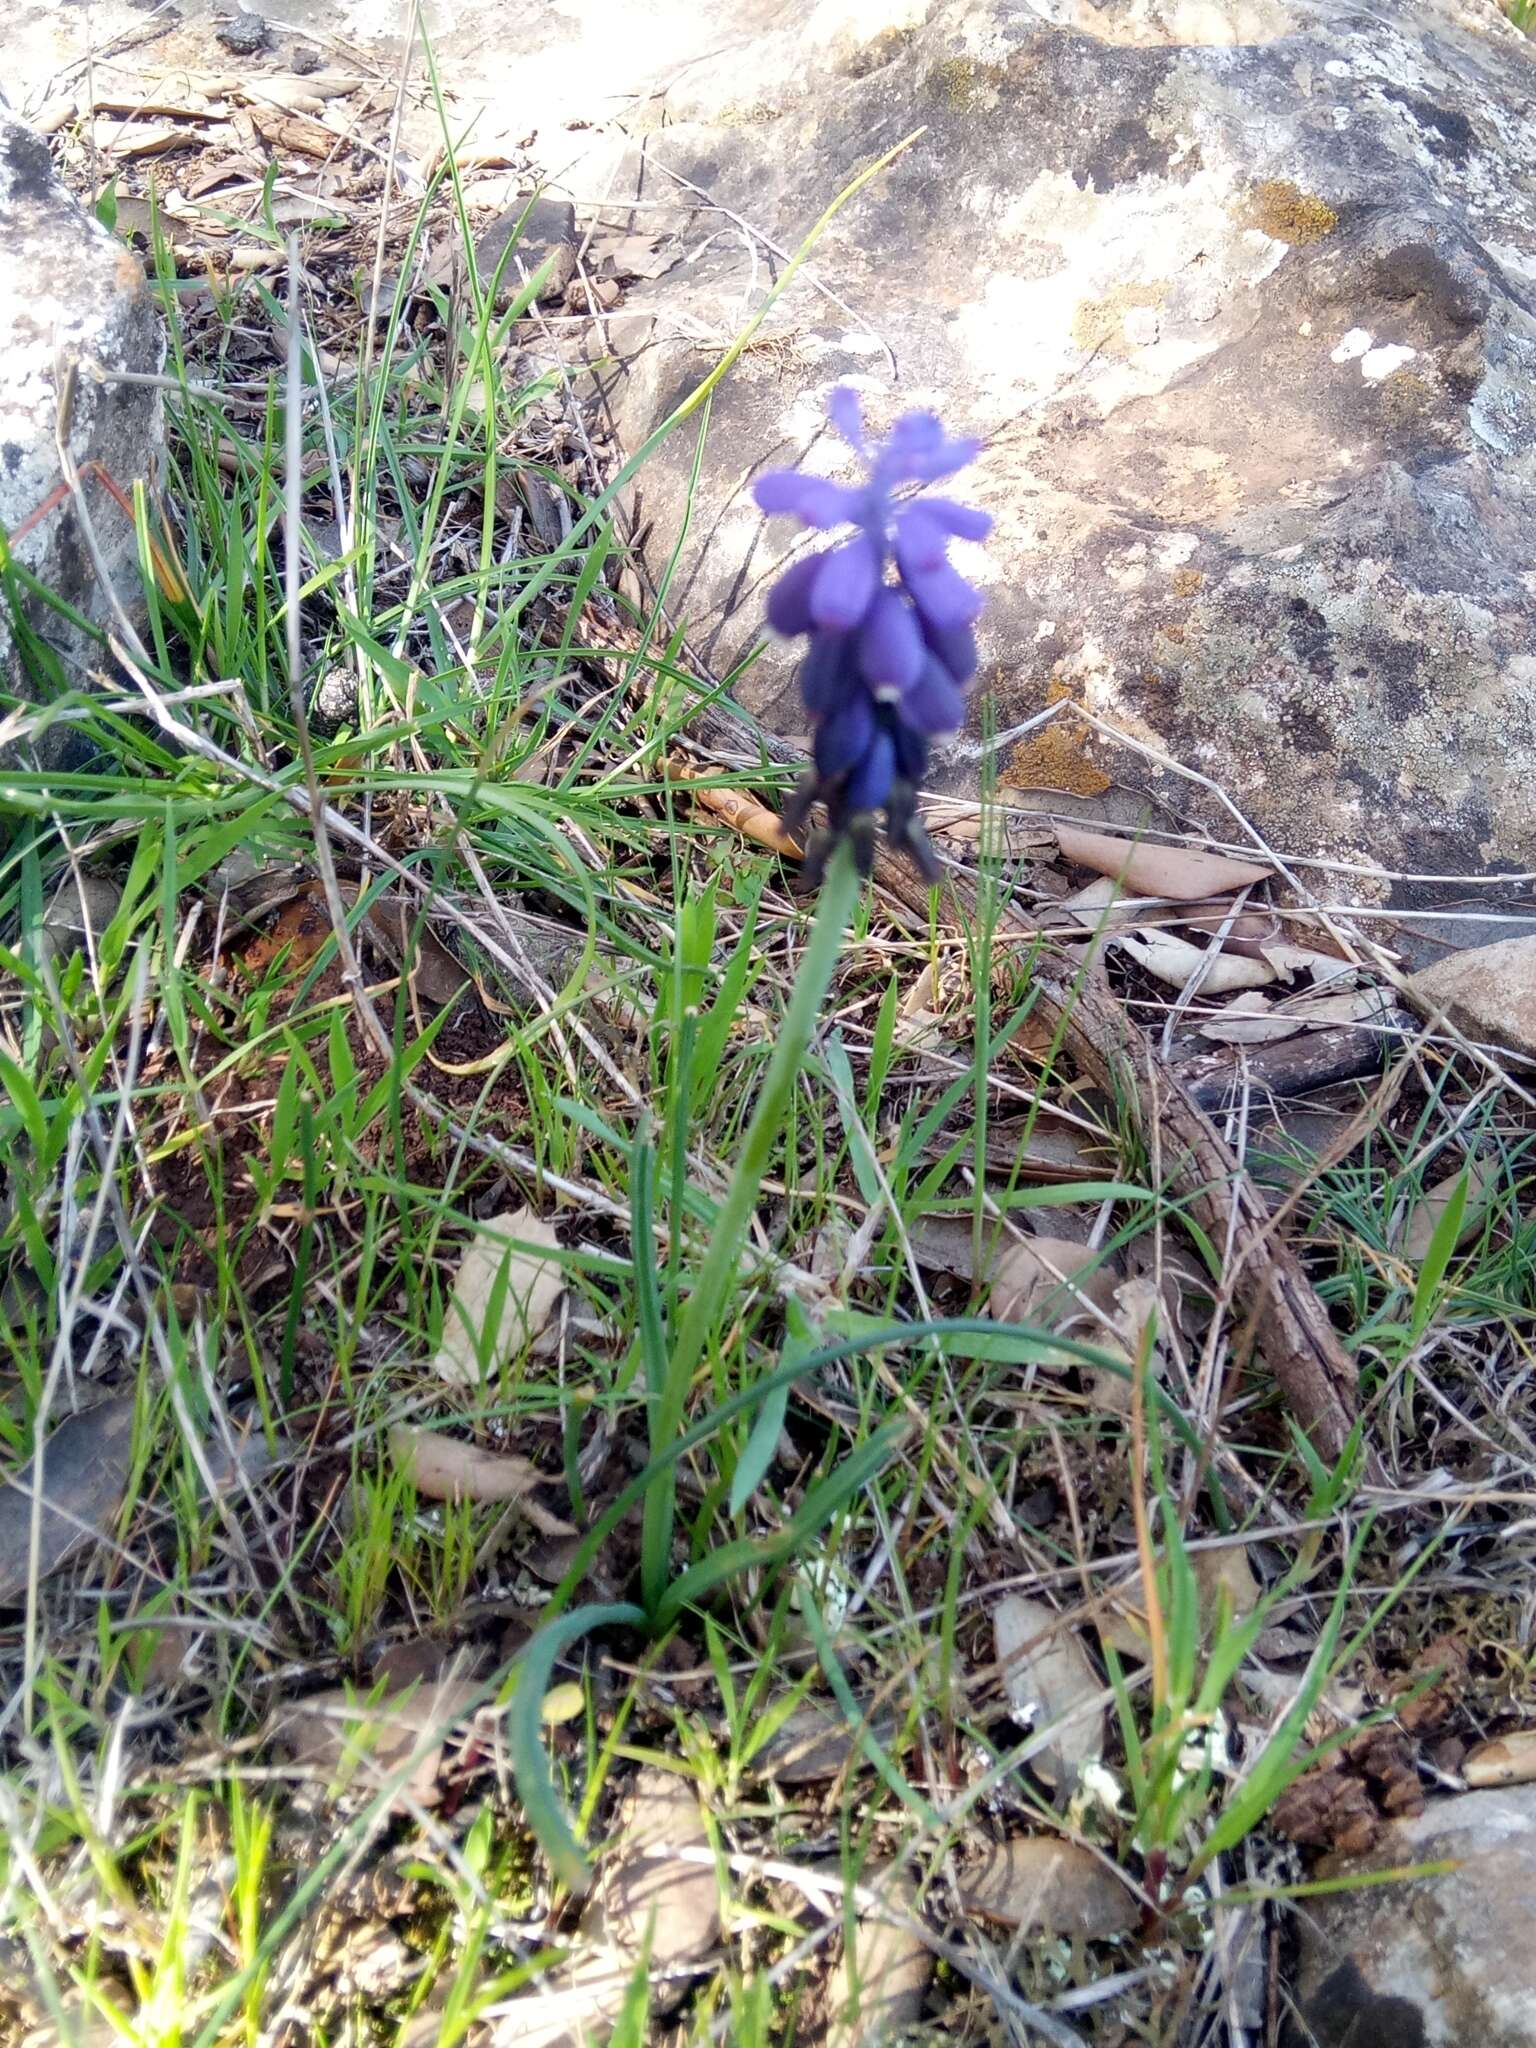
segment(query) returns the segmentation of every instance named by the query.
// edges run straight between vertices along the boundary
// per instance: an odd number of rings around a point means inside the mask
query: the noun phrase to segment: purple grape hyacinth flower
[[[839,386],[827,400],[831,422],[865,460],[866,482],[850,486],[790,469],[767,472],[754,483],[755,500],[764,513],[793,515],[807,528],[825,531],[851,525],[854,537],[800,558],[774,583],[766,603],[769,624],[782,635],[809,639],[797,678],[813,731],[813,765],[784,812],[787,829],[799,830],[817,801],[827,809],[828,825],[807,847],[806,876],[814,886],[835,843],[847,836],[863,874],[872,867],[876,818],[883,811],[892,845],[904,848],[931,882],[939,878],[938,866],[916,813],[916,796],[933,737],[959,729],[965,717],[965,691],[978,666],[973,628],[983,598],[947,559],[950,540],[981,541],[991,529],[989,514],[944,496],[894,498],[901,485],[926,486],[953,475],[975,458],[980,442],[949,437],[936,414],[915,411],[898,420],[882,446],[865,439],[857,393]]]

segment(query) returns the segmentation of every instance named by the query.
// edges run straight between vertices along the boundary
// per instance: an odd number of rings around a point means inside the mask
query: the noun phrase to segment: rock
[[[266,21],[260,16],[242,8],[233,14],[217,31],[217,40],[227,50],[236,56],[249,57],[259,54],[268,44],[270,33]]]
[[[1536,1895],[1536,1786],[1473,1792],[1433,1803],[1419,1816],[1391,1824],[1365,1859],[1331,1859],[1323,1868],[1332,1876],[1356,1876],[1429,1861],[1456,1859],[1460,1867],[1442,1876],[1311,1898],[1298,1912],[1301,1940],[1295,1992],[1301,2022],[1288,2039],[1327,2048],[1455,2048],[1532,2048],[1536,2041],[1536,1986],[1531,1973],[1530,1902]]]
[[[947,0],[929,10],[892,0],[835,34],[753,33],[672,81],[646,163],[647,231],[662,232],[657,160],[788,249],[875,150],[921,127],[920,139],[835,219],[809,266],[855,315],[797,280],[713,401],[708,446],[672,602],[721,674],[757,639],[764,589],[789,540],[750,503],[751,474],[803,456],[832,471],[847,459],[823,424],[824,394],[840,380],[861,388],[874,430],[925,402],[989,443],[963,484],[996,515],[981,645],[1005,782],[1065,807],[1127,817],[1163,798],[1233,835],[1216,799],[1070,718],[1015,743],[1009,728],[1063,700],[1217,781],[1275,845],[1418,873],[1536,866],[1527,788],[1536,765],[1536,314],[1536,163],[1525,143],[1536,98],[1536,53],[1493,9],[1437,0],[1343,10],[1319,0]],[[699,333],[725,346],[754,297],[743,240],[720,234],[664,279],[635,286],[599,341],[624,358],[605,384],[622,445],[632,451],[710,366]],[[636,491],[661,561],[680,534],[695,443],[685,430],[648,464]],[[782,735],[804,733],[785,659],[768,656],[741,683],[742,701]],[[954,749],[934,785],[972,791],[976,758]],[[1377,901],[1389,884],[1350,878]]]
[[[70,416],[70,448],[82,475],[105,572],[130,614],[143,605],[135,529],[86,465],[100,465],[125,492],[160,466],[165,440],[162,395],[152,386],[111,381],[116,372],[158,373],[164,365],[164,337],[139,260],[79,208],[56,175],[45,142],[0,107],[0,437],[0,529],[13,536],[14,559],[66,604],[98,623],[109,618],[108,600],[85,549],[75,511],[65,500],[24,530],[62,482],[56,445],[58,354],[82,362]],[[8,608],[0,603],[0,684],[26,701],[45,702],[64,684],[88,688],[85,677],[106,659],[96,641],[36,599],[21,604],[27,624],[51,649],[57,672],[47,657],[26,658],[16,644]],[[46,768],[81,759],[82,748],[71,726],[58,724],[24,738],[25,753]],[[83,358],[107,373],[100,382]]]
[[[355,670],[340,666],[333,666],[322,676],[315,693],[312,709],[317,720],[334,730],[350,722],[357,712],[359,700],[359,682]]]
[[[478,275],[483,286],[490,289],[509,243],[513,245],[502,270],[496,301],[498,309],[505,307],[521,289],[526,276],[530,276],[553,255],[550,273],[539,293],[540,302],[560,299],[575,273],[577,238],[574,207],[566,202],[538,197],[531,202],[516,200],[500,214],[478,238],[475,251]]]
[[[1536,1060],[1536,937],[1525,936],[1457,953],[1420,971],[1408,984],[1408,993],[1416,1008],[1429,1017],[1444,1012],[1451,1023],[1476,1041],[1494,1044]]]

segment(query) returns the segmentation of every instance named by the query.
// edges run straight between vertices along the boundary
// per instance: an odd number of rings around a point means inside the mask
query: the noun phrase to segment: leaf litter
[[[451,1295],[445,1307],[442,1340],[431,1369],[448,1385],[472,1389],[492,1383],[505,1366],[533,1343],[548,1323],[567,1287],[565,1268],[546,1251],[560,1249],[559,1235],[554,1226],[525,1203],[484,1221],[460,1258]]]
[[[998,1600],[992,1615],[995,1653],[1004,1692],[1015,1720],[1043,1739],[1031,1750],[1030,1767],[1055,1791],[1071,1790],[1086,1765],[1097,1763],[1104,1753],[1104,1686],[1075,1633],[1056,1612],[1042,1602],[1011,1593]]]

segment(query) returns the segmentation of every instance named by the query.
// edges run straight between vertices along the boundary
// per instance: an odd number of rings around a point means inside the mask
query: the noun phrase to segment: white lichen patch
[[[1354,328],[1347,333],[1331,353],[1330,360],[1337,365],[1361,358],[1372,348],[1374,338],[1370,331],[1362,328]]]
[[[1362,357],[1360,365],[1362,375],[1367,382],[1375,383],[1383,381],[1416,356],[1417,350],[1403,344],[1390,344],[1371,349]]]
[[[1011,197],[977,184],[966,198],[980,225],[973,294],[953,323],[975,388],[1000,417],[1016,415],[1021,396],[1047,400],[1068,381],[1105,417],[1127,401],[1154,395],[1225,342],[1228,311],[1239,318],[1248,293],[1286,259],[1286,245],[1241,222],[1242,182],[1235,168],[1214,156],[1183,183],[1147,175],[1102,191],[1080,187],[1065,172],[1044,172]]]

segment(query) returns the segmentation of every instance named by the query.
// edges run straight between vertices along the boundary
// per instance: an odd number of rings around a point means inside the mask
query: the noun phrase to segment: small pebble
[[[322,679],[314,698],[314,712],[322,721],[337,726],[347,723],[356,713],[359,698],[358,679],[355,673],[342,667],[334,667]]]
[[[247,57],[256,55],[266,46],[269,36],[268,25],[262,17],[247,10],[239,10],[217,30],[217,41],[234,55]]]

